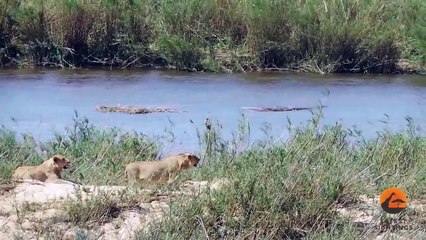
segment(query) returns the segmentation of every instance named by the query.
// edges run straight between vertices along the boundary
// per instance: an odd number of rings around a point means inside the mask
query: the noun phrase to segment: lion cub
[[[161,160],[149,161],[142,161],[130,163],[126,166],[124,174],[130,183],[134,184],[140,180],[150,182],[172,183],[175,180],[177,173],[185,169],[188,169],[192,167],[196,167],[200,159],[196,156],[190,153],[180,153],[182,154],[172,155],[167,157]]]
[[[70,160],[66,159],[63,155],[55,155],[49,159],[45,161],[40,165],[36,166],[23,166],[16,168],[12,176],[12,180],[15,181],[26,179],[39,180],[37,181],[45,182],[48,180],[56,180],[61,179],[61,172],[63,169],[67,169],[70,164]]]

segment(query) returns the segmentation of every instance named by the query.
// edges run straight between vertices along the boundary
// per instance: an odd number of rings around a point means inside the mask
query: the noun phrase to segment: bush
[[[354,1],[326,0],[291,1],[231,0],[227,1],[169,0],[165,1],[151,0],[59,0],[26,1],[6,0],[0,4],[0,61],[2,65],[15,64],[54,65],[64,67],[103,65],[124,67],[153,65],[168,66],[183,70],[212,71],[241,71],[255,69],[287,69],[314,72],[359,72],[390,73],[424,69],[425,59],[425,26],[426,4],[420,0],[387,1],[383,0]],[[409,61],[405,67],[400,64],[400,60]]]

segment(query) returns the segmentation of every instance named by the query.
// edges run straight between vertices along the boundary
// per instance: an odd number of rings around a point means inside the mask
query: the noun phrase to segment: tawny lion
[[[70,165],[70,160],[66,159],[63,155],[55,155],[54,156],[45,161],[41,165],[35,166],[23,166],[16,168],[12,176],[12,181],[17,181],[26,179],[37,180],[42,182],[51,181],[56,182],[54,181],[60,182],[59,179],[61,179],[61,173],[63,169],[67,169]]]
[[[194,167],[196,167],[200,159],[196,156],[190,153],[180,153],[182,154],[172,155],[167,157],[161,160],[149,161],[141,161],[130,163],[126,166],[124,174],[127,179],[129,183],[134,184],[140,180],[148,182],[172,183],[176,178],[176,176],[180,171]]]

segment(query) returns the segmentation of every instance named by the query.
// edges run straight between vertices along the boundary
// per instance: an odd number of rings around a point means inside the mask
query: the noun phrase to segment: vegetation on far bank
[[[386,73],[424,71],[426,60],[426,3],[422,0],[358,0],[352,1],[330,0],[213,0],[209,1],[187,0],[1,0],[0,5],[0,65],[73,67],[88,66],[109,66],[114,67],[151,66],[171,67],[182,70],[235,72],[240,71],[273,70],[290,70],[325,73],[332,72],[357,72]]]
[[[139,239],[201,239],[207,236],[211,239],[265,238],[270,239],[325,239],[362,238],[378,230],[370,229],[366,226],[360,228],[337,214],[334,208],[356,202],[360,195],[377,196],[384,189],[390,186],[397,186],[405,190],[410,201],[426,197],[426,139],[417,133],[410,119],[406,130],[395,133],[380,131],[375,139],[365,139],[357,129],[347,129],[338,124],[322,128],[318,126],[321,116],[319,111],[306,126],[293,127],[289,124],[290,137],[284,141],[270,139],[254,142],[250,141],[250,126],[244,119],[232,140],[222,139],[218,124],[212,124],[211,129],[199,130],[201,164],[199,168],[180,173],[177,183],[164,187],[173,189],[185,180],[192,179],[202,180],[227,179],[228,185],[224,188],[201,195],[185,202],[174,202],[160,224],[153,223],[148,232],[140,232]],[[131,161],[153,159],[161,152],[158,142],[140,134],[124,132],[118,129],[102,130],[95,127],[85,119],[76,118],[73,124],[64,135],[59,135],[51,142],[38,144],[29,135],[19,142],[15,134],[5,129],[0,130],[0,178],[7,182],[15,167],[24,164],[37,164],[47,157],[57,153],[63,154],[73,160],[73,171],[65,173],[63,178],[87,184],[119,185],[125,183],[122,173],[126,163]],[[408,211],[391,218],[397,221],[408,221],[411,231],[421,231],[425,218],[416,211]],[[73,221],[85,226],[84,220],[96,221],[96,214],[87,216],[90,206],[75,204],[68,211]],[[108,208],[108,201],[95,205]],[[398,224],[388,231],[399,231]],[[384,222],[390,216],[383,215]],[[102,214],[102,221],[108,218]]]

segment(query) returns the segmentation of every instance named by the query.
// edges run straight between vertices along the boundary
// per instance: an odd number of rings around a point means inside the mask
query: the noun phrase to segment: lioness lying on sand
[[[36,166],[22,166],[17,168],[14,172],[12,176],[12,181],[17,181],[26,179],[37,180],[43,182],[61,182],[61,171],[68,168],[70,164],[70,160],[66,159],[63,155],[55,155],[49,159],[45,161],[40,165]],[[65,182],[65,180],[62,181]]]
[[[172,155],[167,157],[161,160],[149,161],[142,161],[130,163],[126,166],[124,174],[127,179],[129,183],[134,184],[140,180],[148,182],[152,182],[171,183],[175,180],[177,173],[185,169],[188,169],[192,167],[196,167],[200,159],[194,155],[190,153],[180,153],[182,154]]]

